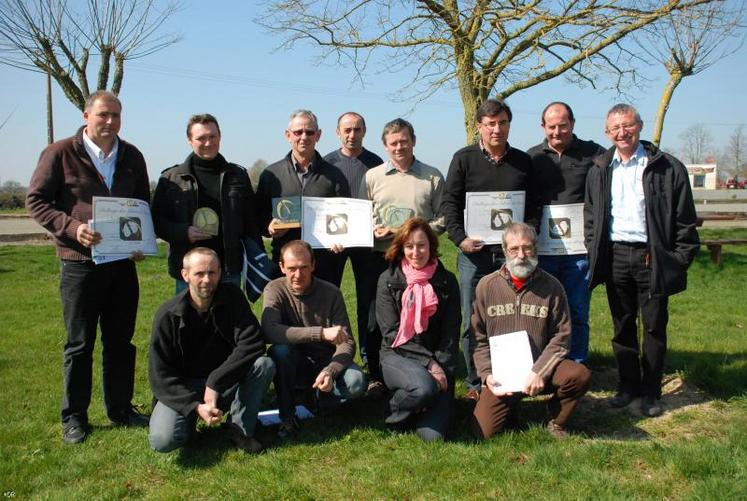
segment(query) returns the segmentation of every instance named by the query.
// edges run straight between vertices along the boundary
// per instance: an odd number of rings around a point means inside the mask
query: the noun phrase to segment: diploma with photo
[[[129,257],[134,251],[139,251],[146,255],[158,255],[158,249],[150,209],[148,202],[137,199],[113,197],[93,197],[93,229],[102,235],[101,242],[92,248],[92,256],[97,263],[109,261],[118,256]]]
[[[524,218],[526,193],[522,191],[504,191],[502,192],[467,192],[465,202],[465,230],[468,237],[474,239],[481,240],[486,244],[502,244],[503,229],[511,222],[523,222]]]
[[[578,204],[556,205],[548,205],[543,207],[542,216],[538,238],[537,253],[541,255],[573,255],[586,253],[583,231],[583,203]]]
[[[338,244],[346,248],[351,247],[373,247],[372,202],[367,200],[344,198],[302,197],[302,239],[309,243],[312,248],[329,248],[333,245]]]
[[[499,389],[504,392],[524,392],[526,382],[533,365],[533,359],[527,331],[523,330],[515,332],[493,336],[489,337],[492,378],[499,384]]]

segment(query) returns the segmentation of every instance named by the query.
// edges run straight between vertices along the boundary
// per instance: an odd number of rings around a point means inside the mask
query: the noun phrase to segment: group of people
[[[185,132],[192,151],[185,160],[161,173],[151,204],[155,233],[169,244],[168,272],[175,280],[176,295],[160,307],[154,318],[149,357],[149,377],[156,404],[149,418],[132,407],[135,360],[133,338],[138,299],[136,264],[144,256],[95,265],[90,251],[103,237],[89,225],[94,195],[150,199],[146,164],[138,149],[118,137],[122,106],[116,95],[100,90],[86,100],[83,125],[74,136],[50,145],[42,153],[27,194],[27,210],[54,236],[61,267],[60,289],[67,339],[64,350],[63,441],[81,443],[88,434],[92,355],[98,325],[101,329],[104,399],[107,415],[115,425],[148,426],[152,449],[165,452],[185,445],[200,419],[209,425],[224,422],[238,448],[254,453],[264,448],[255,435],[256,417],[271,381],[274,385],[280,421],[277,437],[288,440],[298,433],[297,403],[306,403],[321,412],[334,411],[342,402],[365,395],[390,397],[387,426],[412,429],[425,441],[444,439],[453,425],[457,360],[460,343],[466,368],[467,398],[475,403],[470,425],[476,438],[484,440],[503,429],[523,397],[549,393],[549,433],[560,438],[575,407],[590,385],[591,373],[584,363],[588,355],[590,292],[595,285],[605,284],[614,326],[613,347],[620,380],[610,406],[623,408],[639,397],[643,416],[659,416],[666,343],[667,298],[686,288],[686,271],[699,248],[693,199],[686,170],[678,160],[640,138],[643,122],[634,107],[621,103],[607,113],[605,132],[612,143],[610,150],[575,137],[573,110],[563,102],[549,103],[540,116],[546,140],[524,153],[508,144],[512,110],[500,99],[487,99],[477,110],[478,141],[454,153],[447,175],[415,158],[416,135],[412,124],[399,118],[385,124],[381,137],[387,161],[362,147],[367,125],[360,113],[346,112],[336,121],[341,147],[322,158],[315,148],[322,132],[312,111],[294,111],[284,132],[292,151],[262,172],[255,190],[245,169],[221,156],[218,119],[208,114],[191,116]],[[272,199],[297,196],[355,197],[372,201],[374,248],[312,249],[296,228],[287,228],[272,216]],[[524,220],[505,223],[500,244],[486,243],[465,229],[466,194],[478,192],[524,192]],[[537,229],[552,205],[582,205],[586,253],[539,256]],[[533,362],[522,391],[510,390],[491,372],[490,337],[526,330]],[[248,242],[263,249],[263,237],[270,238],[277,271],[264,289],[261,322],[255,318],[240,287]],[[344,266],[349,257],[355,278],[358,341],[363,368],[354,363],[356,344],[340,288]],[[438,258],[439,235],[445,231],[457,247],[458,280]],[[195,212],[208,209],[218,217],[211,232],[195,223]],[[638,340],[638,310],[643,324],[643,343]]]

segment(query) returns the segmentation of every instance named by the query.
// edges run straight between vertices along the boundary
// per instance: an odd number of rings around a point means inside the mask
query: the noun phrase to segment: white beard
[[[515,257],[515,258],[506,260],[506,266],[511,275],[521,280],[528,278],[534,271],[537,267],[539,258],[527,256],[524,258]]]

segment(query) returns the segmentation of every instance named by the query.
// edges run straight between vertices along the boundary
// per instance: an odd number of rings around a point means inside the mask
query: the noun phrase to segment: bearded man
[[[579,400],[588,390],[592,373],[583,365],[568,359],[571,324],[568,302],[562,284],[551,275],[537,267],[536,244],[537,237],[534,229],[523,223],[509,223],[504,231],[502,245],[506,261],[500,269],[482,278],[476,288],[471,324],[476,340],[474,362],[479,376],[486,391],[482,391],[472,416],[472,430],[477,439],[485,439],[501,431],[523,398],[544,393],[553,395],[547,402],[550,419],[547,428],[552,436],[563,439],[566,435],[565,427]],[[532,354],[533,364],[521,392],[506,391],[504,384],[492,375],[489,338],[523,330],[527,333]]]

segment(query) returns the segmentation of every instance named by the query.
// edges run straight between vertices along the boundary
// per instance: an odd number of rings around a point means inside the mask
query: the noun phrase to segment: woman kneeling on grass
[[[376,318],[382,334],[380,360],[384,381],[393,394],[389,404],[392,413],[384,420],[388,425],[398,428],[414,427],[418,435],[425,441],[441,440],[449,429],[454,411],[454,377],[461,319],[458,284],[454,274],[446,270],[438,257],[438,237],[423,218],[411,218],[399,229],[385,256],[390,265],[379,277],[376,301]]]

